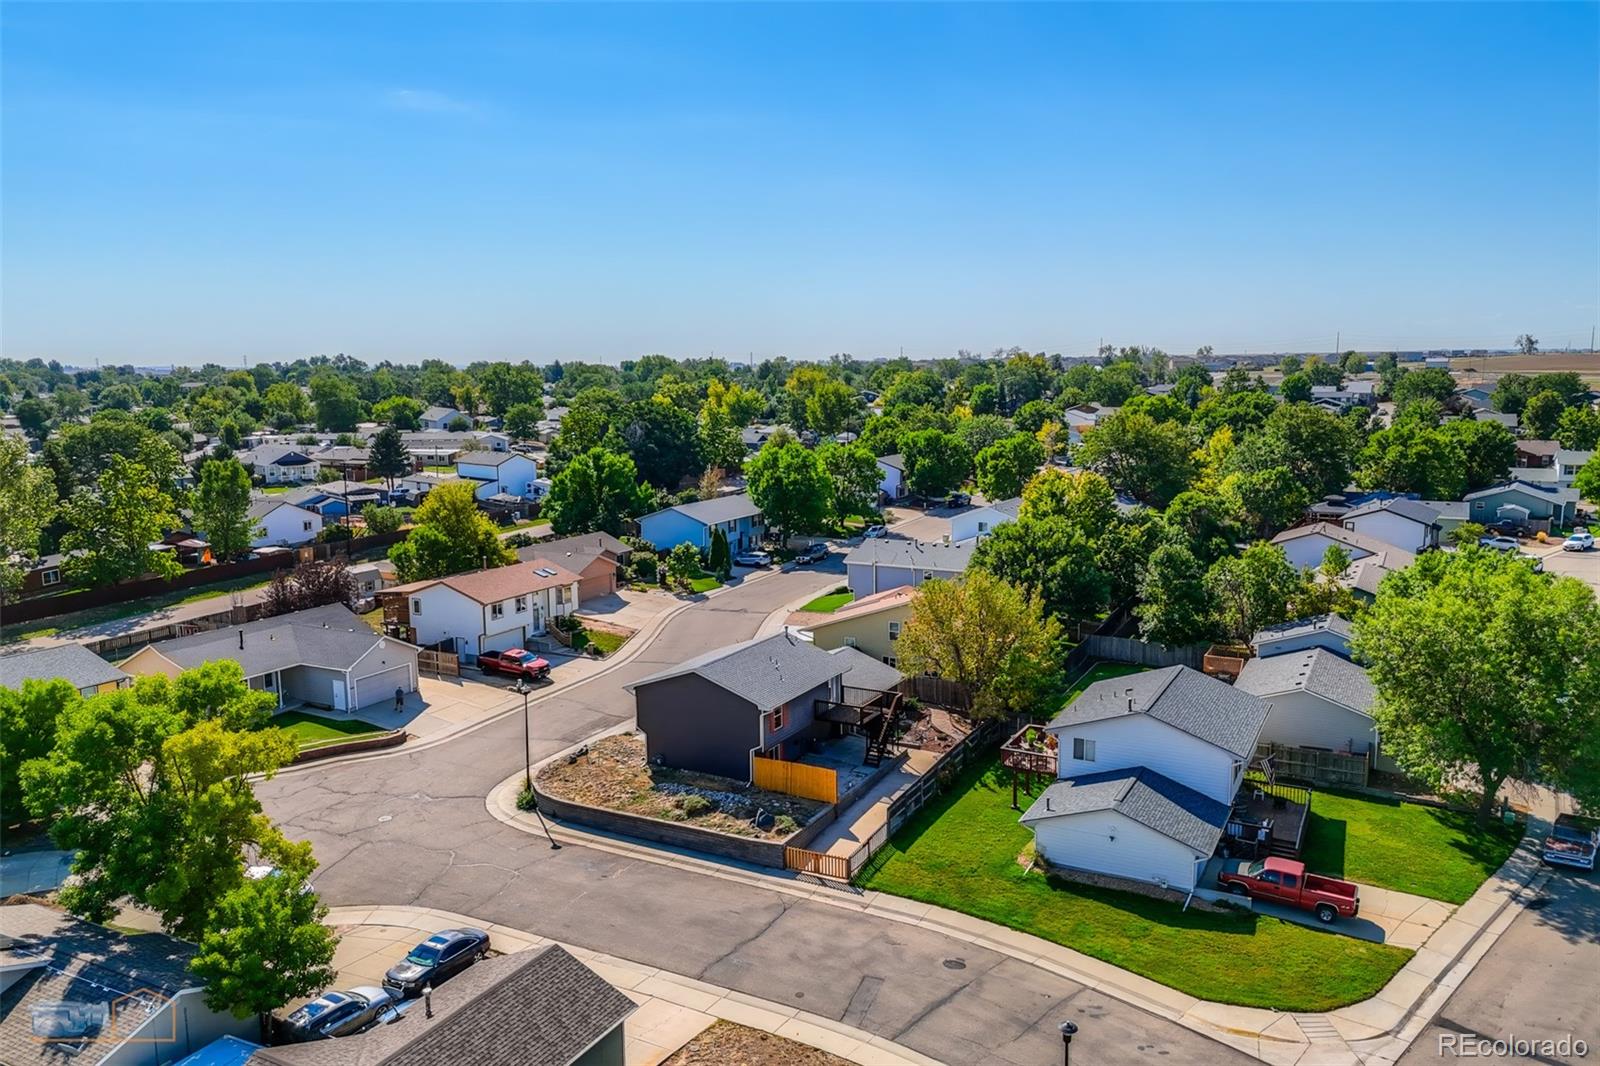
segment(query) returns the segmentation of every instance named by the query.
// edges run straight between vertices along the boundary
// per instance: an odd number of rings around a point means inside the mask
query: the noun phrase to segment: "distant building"
[[[130,683],[129,675],[81,645],[69,643],[53,647],[39,648],[25,648],[0,654],[0,688],[18,690],[26,680],[44,681],[58,679],[67,680],[83,697],[114,690]]]

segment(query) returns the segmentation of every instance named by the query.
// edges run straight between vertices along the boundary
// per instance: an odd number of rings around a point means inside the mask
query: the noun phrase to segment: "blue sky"
[[[1507,346],[1518,333],[1587,344],[1600,286],[1600,5],[1551,5],[527,5],[6,5],[3,15],[3,353],[9,356],[152,363],[273,359],[342,351],[365,359],[626,358],[641,354],[936,355],[1014,345],[1078,355],[1106,341],[1225,351],[1350,347]]]

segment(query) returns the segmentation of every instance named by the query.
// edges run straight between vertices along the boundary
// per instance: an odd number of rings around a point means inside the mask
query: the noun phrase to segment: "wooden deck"
[[[1291,858],[1300,857],[1311,807],[1312,794],[1310,789],[1247,777],[1235,799],[1226,834],[1235,852],[1245,854],[1268,854]],[[1263,826],[1268,829],[1265,849],[1261,848],[1260,830]]]

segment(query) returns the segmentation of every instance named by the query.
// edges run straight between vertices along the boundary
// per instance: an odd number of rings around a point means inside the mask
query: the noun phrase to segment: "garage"
[[[520,626],[493,634],[483,635],[479,641],[479,652],[498,651],[524,647],[527,635],[527,626]]]
[[[394,692],[398,688],[406,692],[415,691],[415,675],[411,664],[404,663],[352,681],[354,708],[358,709],[375,704],[393,704]]]
[[[580,575],[579,590],[580,602],[586,602],[616,593],[616,564],[607,559],[602,558],[594,560]]]

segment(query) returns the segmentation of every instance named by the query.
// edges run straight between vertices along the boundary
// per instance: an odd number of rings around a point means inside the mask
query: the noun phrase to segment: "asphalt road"
[[[792,897],[763,888],[576,846],[551,851],[543,839],[506,826],[487,815],[484,796],[522,765],[522,715],[512,715],[428,749],[286,774],[257,786],[267,810],[293,838],[310,839],[322,866],[314,883],[332,905],[408,904],[464,913],[701,979],[849,1022],[949,1063],[1053,1064],[1062,1058],[1057,1023],[1071,1018],[1081,1026],[1072,1049],[1078,1062],[1220,1064],[1254,1061],[1221,1044],[1056,975],[937,932]],[[807,594],[838,584],[840,563],[828,567],[771,576],[700,603],[681,614],[631,664],[533,705],[532,732],[535,761],[633,716],[625,683],[703,651],[752,636],[768,613]]]
[[[1600,1060],[1600,875],[1559,869],[1546,885],[1542,899],[1520,914],[1401,1060],[1401,1066],[1435,1066],[1440,1062],[1580,1064]],[[1585,1042],[1588,1055],[1553,1048],[1549,1054],[1535,1047],[1522,1054],[1467,1054],[1464,1045],[1469,1040],[1508,1041],[1514,1038],[1540,1040],[1566,1037]]]

